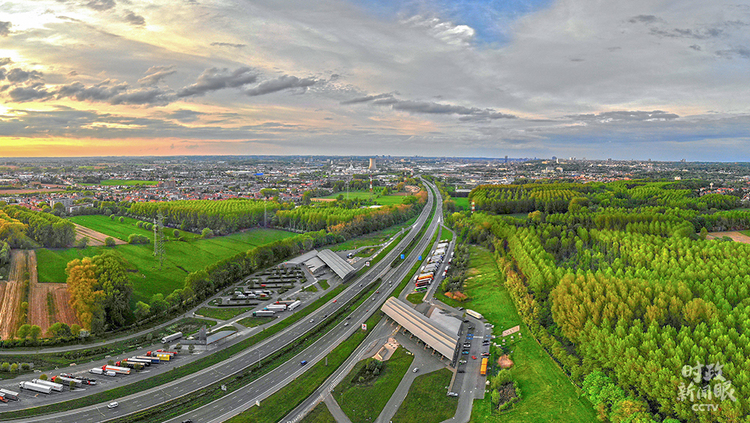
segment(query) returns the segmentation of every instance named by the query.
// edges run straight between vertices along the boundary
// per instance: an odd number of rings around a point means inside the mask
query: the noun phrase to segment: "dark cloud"
[[[588,114],[572,115],[567,117],[580,121],[585,121],[605,123],[616,122],[630,122],[665,121],[679,119],[679,115],[658,110],[653,111],[620,111],[606,112],[595,114]]]
[[[14,68],[7,72],[5,76],[8,81],[12,83],[20,83],[25,82],[29,80],[36,80],[41,79],[43,73],[36,71],[26,71],[19,68]]]
[[[172,101],[173,97],[168,93],[157,88],[151,88],[147,89],[131,90],[114,96],[109,100],[109,104],[151,105],[162,104],[167,104]]]
[[[203,115],[205,115],[205,113],[185,109],[181,109],[166,115],[169,118],[177,120],[183,123],[190,123],[196,121]]]
[[[124,20],[134,26],[144,26],[145,24],[145,18],[142,16],[138,15],[131,11],[128,11],[128,12],[125,16]]]
[[[0,66],[4,66],[8,64],[12,63],[12,60],[9,58],[0,58]]]
[[[744,47],[739,47],[730,49],[717,51],[716,54],[718,56],[728,58],[738,57],[746,59],[750,59],[750,48]]]
[[[697,51],[701,51],[702,49],[699,45],[693,44],[694,45],[690,45],[689,48],[690,48]]]
[[[214,42],[210,44],[212,45],[210,46],[230,47],[237,48],[241,48],[246,46],[246,44],[240,44],[221,42]]]
[[[303,88],[305,89],[313,85],[318,82],[313,78],[309,78],[301,79],[294,76],[285,75],[278,78],[264,82],[253,88],[246,90],[245,93],[249,96],[256,96],[268,94],[292,88]]]
[[[371,101],[376,100],[387,98],[393,98],[393,94],[387,93],[382,94],[374,95],[356,98],[349,100],[339,103],[343,105],[363,103]]]
[[[138,80],[138,84],[142,86],[153,86],[157,84],[166,77],[175,73],[174,66],[153,66],[146,71],[146,76]]]
[[[628,20],[628,22],[633,23],[653,23],[658,22],[661,20],[660,19],[653,15],[639,15],[633,17]]]
[[[230,72],[227,68],[222,69],[212,68],[206,70],[199,76],[195,84],[180,89],[177,93],[177,97],[186,97],[190,96],[203,95],[209,92],[227,88],[237,87],[256,82],[258,78],[257,74],[247,67],[242,67]]]
[[[99,84],[88,87],[81,83],[77,82],[59,87],[56,94],[58,98],[64,98],[69,97],[79,101],[107,101],[116,96],[128,90],[128,84],[124,83],[119,83],[112,85],[111,81],[107,80]]]
[[[50,97],[50,93],[46,89],[43,83],[36,83],[31,85],[16,87],[12,89],[8,92],[12,100],[18,102],[22,102],[34,100],[46,99]]]
[[[12,25],[11,22],[6,22],[0,21],[0,37],[7,37],[10,33],[10,29]]]
[[[83,4],[86,5],[85,6],[95,10],[102,11],[108,10],[114,8],[116,4],[115,0],[91,0]]]

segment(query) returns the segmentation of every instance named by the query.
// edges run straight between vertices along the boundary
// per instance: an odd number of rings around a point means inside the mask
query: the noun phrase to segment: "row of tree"
[[[4,214],[25,224],[24,233],[29,238],[48,248],[59,248],[66,247],[72,244],[75,239],[75,225],[70,222],[48,213],[38,212],[19,206],[6,206],[4,209]],[[10,236],[9,240],[15,239]]]

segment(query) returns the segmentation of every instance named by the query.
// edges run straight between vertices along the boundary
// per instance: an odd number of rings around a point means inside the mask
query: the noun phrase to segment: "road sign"
[[[401,254],[400,257],[401,260],[405,259],[405,254]]]
[[[361,329],[364,331],[368,330],[367,329],[367,325],[368,324],[364,323],[361,325]]]
[[[365,266],[370,266],[370,262],[368,260],[365,264]]]
[[[422,259],[422,255],[419,255],[418,258],[419,261],[423,260]]]

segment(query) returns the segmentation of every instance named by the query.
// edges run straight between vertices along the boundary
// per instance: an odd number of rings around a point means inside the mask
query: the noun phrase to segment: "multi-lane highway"
[[[407,260],[394,270],[389,265],[411,241],[427,220],[435,198],[429,192],[428,201],[413,228],[388,256],[372,267],[368,272],[337,296],[336,301],[325,305],[304,319],[266,340],[220,363],[164,385],[118,399],[119,407],[109,410],[104,403],[65,412],[18,420],[22,422],[57,422],[61,421],[98,422],[111,420],[158,405],[182,395],[187,395],[225,377],[241,371],[282,348],[312,329],[341,306],[346,303],[379,277],[383,278],[380,294],[374,296],[374,301],[369,299],[352,313],[350,326],[339,324],[299,355],[254,382],[207,405],[174,420],[179,421],[190,417],[194,422],[221,421],[267,397],[303,372],[307,366],[300,366],[300,360],[307,360],[309,365],[322,358],[334,347],[346,338],[380,306],[413,264],[415,259]],[[437,218],[432,224],[411,256],[415,256],[423,250],[437,227]],[[386,282],[393,279],[391,286]]]

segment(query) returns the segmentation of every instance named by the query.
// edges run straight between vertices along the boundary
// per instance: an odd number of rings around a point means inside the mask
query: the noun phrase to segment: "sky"
[[[7,0],[0,4],[0,157],[26,156],[243,155],[259,154],[532,157],[558,157],[708,161],[749,161],[750,147],[750,4],[739,1],[706,0],[605,2],[589,0],[328,0],[304,1],[272,0]]]

